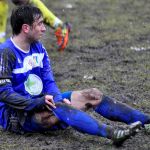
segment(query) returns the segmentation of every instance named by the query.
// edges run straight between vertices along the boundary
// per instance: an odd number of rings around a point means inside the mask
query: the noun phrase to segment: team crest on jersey
[[[42,92],[43,86],[43,84],[41,80],[38,76],[34,74],[30,74],[28,77],[27,81],[25,81],[24,86],[25,84],[25,89],[29,94],[34,95],[38,95]]]
[[[38,57],[36,56],[29,56],[25,58],[24,62],[24,66],[28,67],[29,68],[33,68],[39,65],[38,62]]]
[[[44,53],[38,54],[39,53],[35,53],[31,55],[25,57],[23,61],[22,60],[23,66],[21,68],[19,67],[13,70],[13,74],[14,72],[15,74],[28,72],[30,70],[31,70],[36,67],[41,67],[42,68],[43,67],[43,63]],[[19,64],[19,61],[18,62]]]

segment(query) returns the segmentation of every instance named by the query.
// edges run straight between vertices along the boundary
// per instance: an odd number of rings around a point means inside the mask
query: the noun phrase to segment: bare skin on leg
[[[91,108],[95,108],[101,101],[103,95],[104,94],[97,89],[95,88],[89,88],[91,89],[86,89],[78,91],[73,91],[71,97],[71,106],[72,106],[77,109],[84,111],[86,111]],[[54,115],[52,111],[48,110],[50,111],[45,110],[47,111],[43,111],[41,112],[35,113],[34,117],[37,122],[37,123],[41,124],[44,128],[49,128],[59,123],[59,119]]]
[[[79,91],[73,91],[71,97],[71,105],[76,108],[84,111],[88,110],[89,108],[93,108],[97,106],[101,101],[102,99],[103,93],[99,91],[99,90],[95,88],[90,88],[92,89],[86,89]]]

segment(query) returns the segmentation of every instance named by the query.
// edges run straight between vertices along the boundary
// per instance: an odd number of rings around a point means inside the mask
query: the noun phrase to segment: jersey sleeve
[[[13,65],[15,65],[15,62],[16,58],[14,53],[10,49],[4,48],[6,49],[0,49],[0,101],[4,103],[13,108],[23,110],[30,111],[34,109],[39,109],[39,108],[44,106],[45,104],[44,97],[39,98],[35,99],[27,98],[14,91],[11,83],[12,75]]]
[[[49,25],[54,28],[58,27],[60,25],[64,23],[50,11],[44,4],[41,0],[29,0],[29,4],[31,4],[39,8],[41,11],[43,15],[45,23]]]
[[[54,78],[53,73],[51,66],[49,57],[45,49],[45,54],[43,60],[43,68],[41,69],[42,77],[44,88],[44,92],[45,94],[49,94],[53,96],[54,100],[54,102],[62,101],[62,97],[59,89],[56,83]]]

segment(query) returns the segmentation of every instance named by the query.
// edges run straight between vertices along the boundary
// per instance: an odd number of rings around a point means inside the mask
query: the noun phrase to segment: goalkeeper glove
[[[63,51],[66,47],[68,43],[69,37],[69,33],[71,29],[71,25],[69,23],[65,23],[59,26],[55,29],[55,35],[57,39],[58,49],[59,51]]]

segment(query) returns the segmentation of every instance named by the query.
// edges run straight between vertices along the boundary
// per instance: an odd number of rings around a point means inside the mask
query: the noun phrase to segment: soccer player
[[[57,38],[58,50],[63,51],[66,47],[68,43],[69,34],[70,30],[70,26],[69,23],[64,23],[57,17],[45,6],[41,0],[12,0],[12,2],[16,5],[25,5],[30,4],[35,6],[39,8],[41,11],[43,15],[44,19],[44,23],[45,23],[49,26],[54,29],[56,38]],[[8,12],[8,4],[7,0],[0,0],[0,43],[4,42],[5,41],[6,31],[7,22]]]
[[[45,48],[39,40],[46,30],[45,26],[43,23],[43,19],[41,11],[37,7],[29,6],[21,6],[12,12],[11,19],[11,23],[13,34],[7,41],[0,45],[0,114],[0,124],[4,129],[18,133],[23,132],[43,132],[51,130],[64,129],[70,126],[79,131],[80,132],[107,138],[112,140],[117,143],[125,140],[134,134],[142,126],[150,122],[150,118],[148,115],[127,106],[116,101],[111,98],[104,95],[97,89],[90,89],[79,91],[68,92],[61,94],[55,82],[48,55]],[[91,107],[98,113],[103,116],[112,120],[116,120],[124,122],[127,124],[126,128],[118,128],[107,125],[96,120],[86,113],[85,111],[89,109]]]

